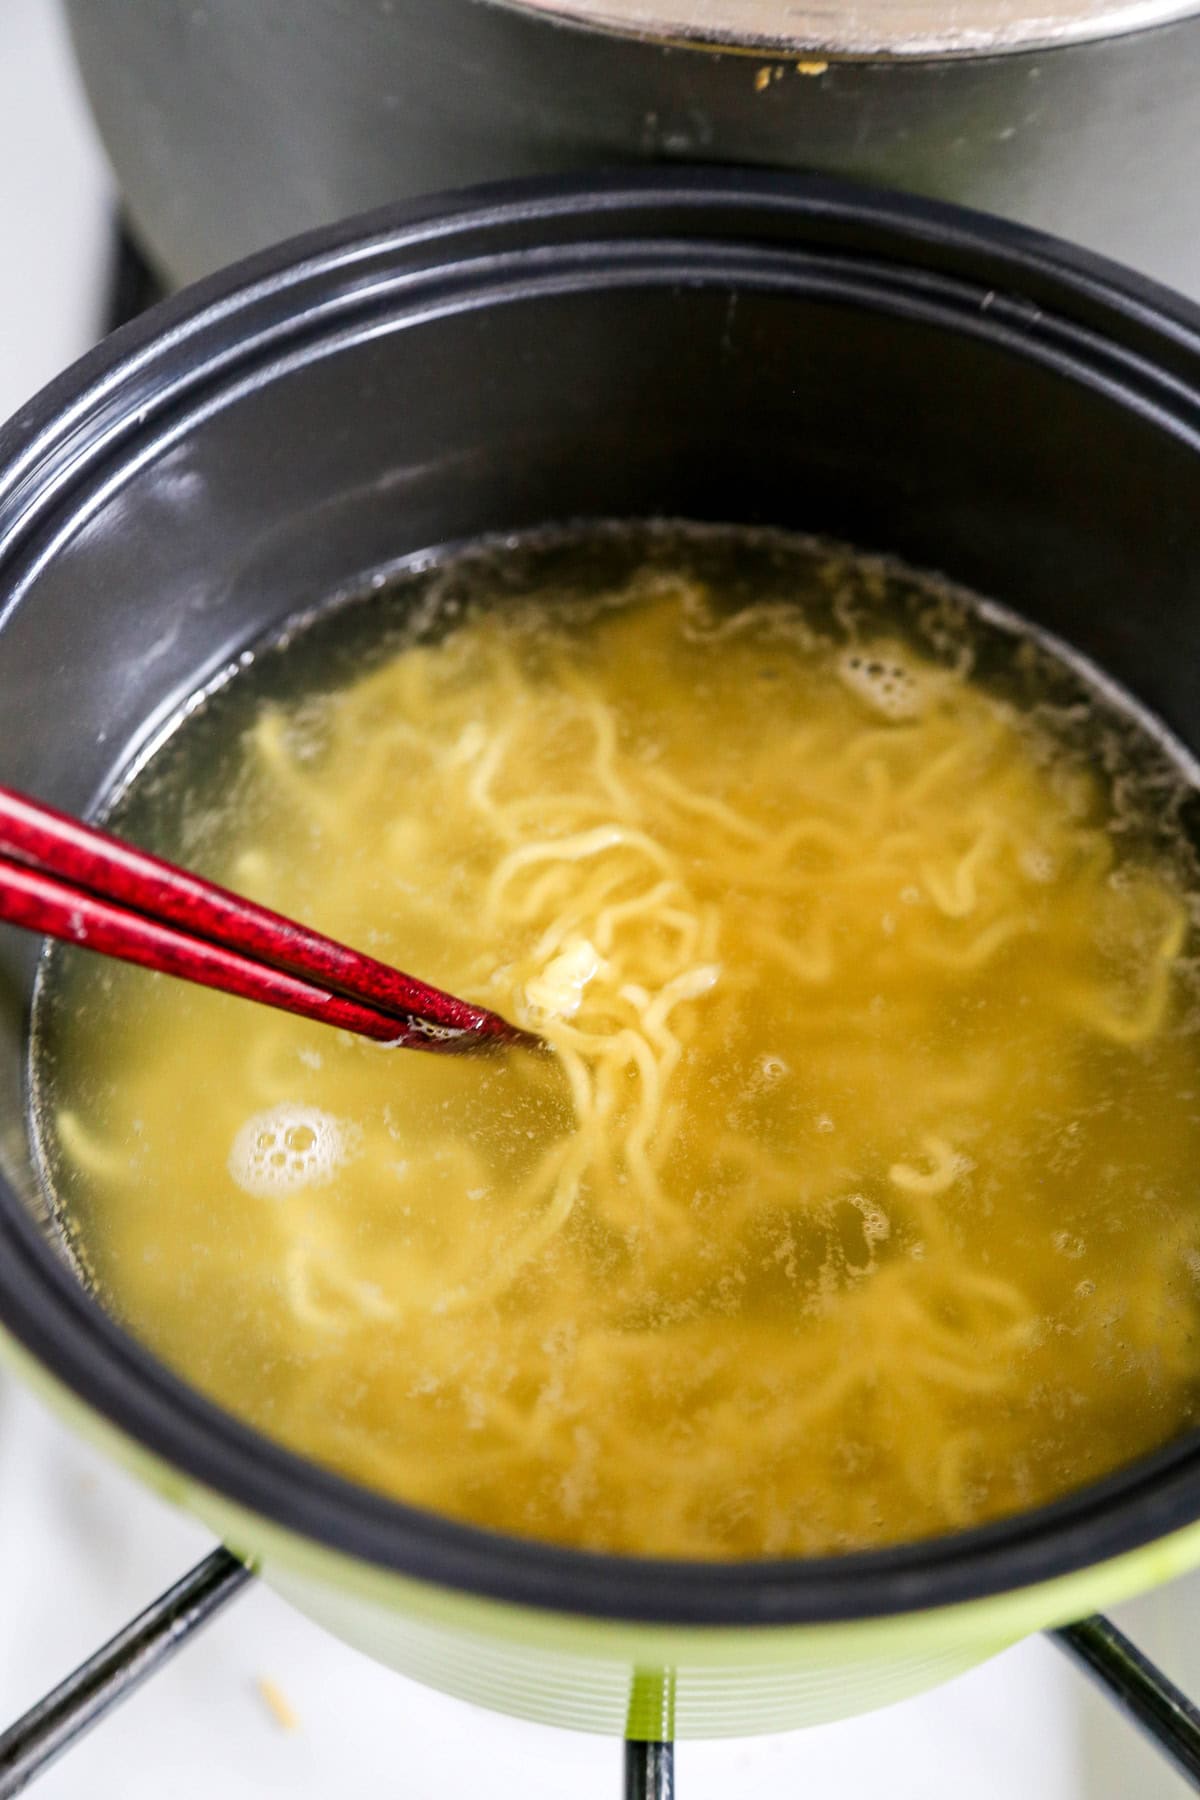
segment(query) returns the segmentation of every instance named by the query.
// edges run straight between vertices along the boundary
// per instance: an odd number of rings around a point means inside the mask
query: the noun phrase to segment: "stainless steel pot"
[[[400,197],[501,177],[645,161],[716,161],[836,172],[959,201],[1060,232],[1200,295],[1200,4],[1192,0],[637,0],[264,0],[66,0],[87,90],[138,232],[159,268],[179,283],[282,237]]]

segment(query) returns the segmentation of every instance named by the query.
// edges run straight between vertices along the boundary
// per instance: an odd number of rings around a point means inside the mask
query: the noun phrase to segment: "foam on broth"
[[[969,1525],[1059,1496],[1196,1424],[1200,1402],[1200,1114],[1194,856],[1180,823],[1192,788],[1162,739],[1069,663],[986,608],[907,572],[777,534],[638,528],[494,545],[405,576],[268,647],[183,721],[118,802],[115,826],[274,907],[542,1031],[557,1054],[474,1061],[401,1052],[57,949],[38,1006],[38,1113],[47,1163],[81,1257],[107,1305],[167,1362],[238,1415],[308,1456],[402,1499],[505,1531],[588,1547],[696,1558],[812,1554],[905,1540]]]

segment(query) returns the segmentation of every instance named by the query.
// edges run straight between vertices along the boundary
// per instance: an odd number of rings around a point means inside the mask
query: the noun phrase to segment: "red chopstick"
[[[0,786],[0,920],[115,957],[345,1029],[390,1045],[448,1052],[540,1040],[486,1009],[459,999],[23,795]]]

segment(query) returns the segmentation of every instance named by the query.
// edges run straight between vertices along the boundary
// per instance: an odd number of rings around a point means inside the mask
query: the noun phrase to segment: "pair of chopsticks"
[[[533,1046],[541,1042],[490,1011],[459,999],[8,788],[0,787],[0,921],[365,1036],[388,1046],[454,1052],[519,1043]]]

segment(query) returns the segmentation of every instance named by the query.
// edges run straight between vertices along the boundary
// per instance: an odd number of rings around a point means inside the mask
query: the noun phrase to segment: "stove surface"
[[[396,1677],[328,1638],[263,1588],[252,1588],[174,1662],[46,1775],[36,1790],[48,1800],[205,1800],[217,1780],[224,1800],[392,1793],[413,1799],[486,1793],[493,1800],[569,1795],[575,1800],[611,1800],[621,1790],[619,1745],[491,1716]],[[1115,1800],[1136,1789],[1140,1800],[1166,1800],[1187,1790],[1045,1642],[1037,1639],[932,1694],[869,1717],[784,1737],[680,1746],[676,1773],[681,1800],[722,1800],[750,1794],[905,1800]],[[140,1489],[72,1437],[11,1379],[0,1378],[0,1729],[212,1547],[204,1531]],[[93,342],[106,314],[113,240],[110,184],[76,85],[63,24],[52,0],[8,0],[0,9],[0,222],[7,254],[0,292],[0,418]],[[1200,1632],[1189,1631],[1200,1583],[1178,1585],[1116,1616],[1193,1694],[1200,1690]]]

